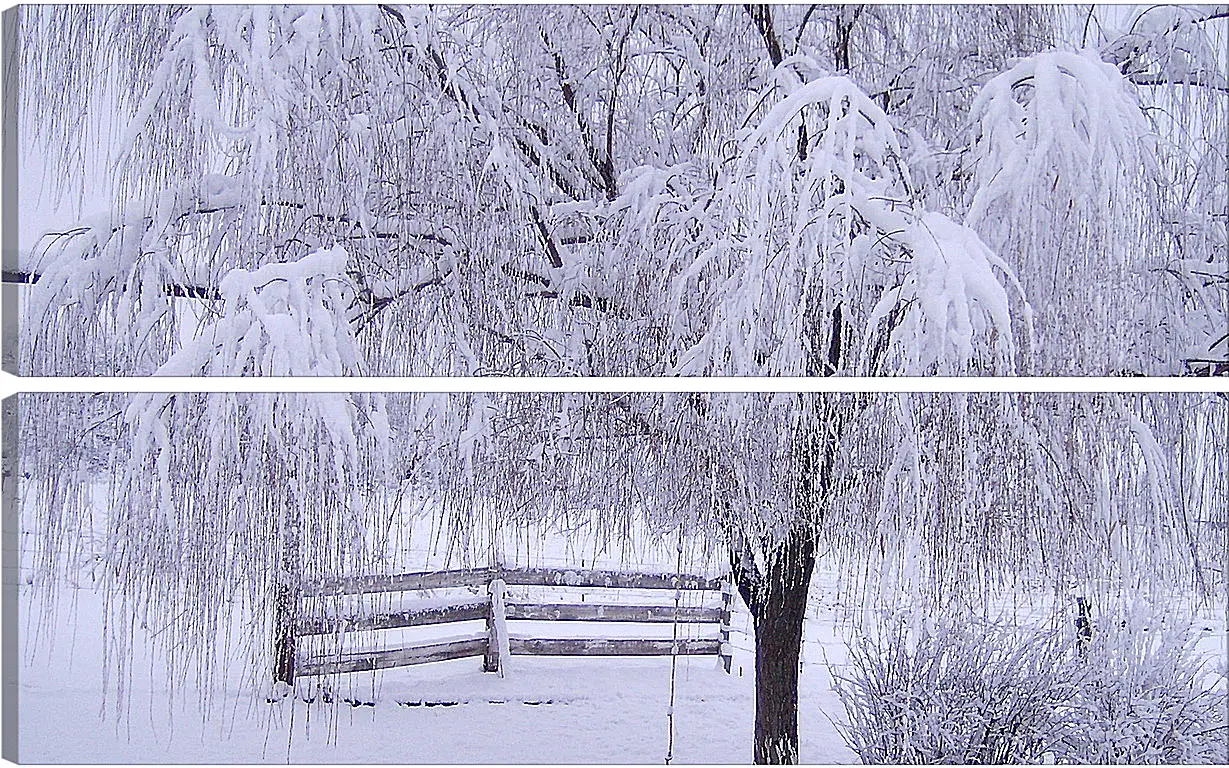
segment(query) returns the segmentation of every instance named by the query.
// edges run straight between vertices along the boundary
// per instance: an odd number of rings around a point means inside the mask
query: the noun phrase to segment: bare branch
[[[772,20],[772,7],[767,4],[749,4],[744,7],[752,19],[765,44],[770,59],[774,67],[779,66],[783,59],[783,53]]]

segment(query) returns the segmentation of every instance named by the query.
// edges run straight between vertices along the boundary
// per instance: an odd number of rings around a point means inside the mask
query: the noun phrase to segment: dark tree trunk
[[[274,667],[273,674],[274,681],[293,686],[296,673],[296,636],[294,632],[296,598],[291,587],[280,583],[276,588],[275,611]]]
[[[833,395],[812,396],[814,426],[797,434],[793,451],[796,464],[789,470],[796,482],[794,504],[796,515],[783,541],[775,537],[759,542],[762,566],[757,563],[751,542],[737,530],[731,531],[731,567],[734,581],[754,620],[756,648],[756,710],[754,760],[757,764],[797,763],[799,759],[798,724],[798,688],[803,630],[809,587],[816,560],[816,537],[834,471],[837,441],[849,415],[849,403]],[[839,328],[835,330],[830,350],[834,365],[840,354]],[[842,321],[838,310],[833,317],[837,325]]]
[[[774,67],[779,66],[784,59],[783,51],[778,37],[776,33],[772,17],[772,7],[768,4],[746,4],[745,8],[764,41],[770,59]]]
[[[756,651],[756,706],[754,760],[757,764],[798,763],[798,688],[803,626],[809,585],[815,561],[814,533],[807,527],[796,525],[785,542],[772,550],[765,574],[752,571],[744,565],[735,567],[735,578],[754,619]]]
[[[846,5],[840,7],[837,12],[836,31],[833,47],[833,52],[835,65],[837,73],[847,73],[851,68],[851,48],[852,34],[856,21],[863,11],[865,6],[857,5]]]
[[[1075,621],[1078,651],[1081,656],[1085,655],[1091,642],[1093,633],[1092,614],[1092,605],[1090,599],[1080,595],[1077,599],[1077,615]]]

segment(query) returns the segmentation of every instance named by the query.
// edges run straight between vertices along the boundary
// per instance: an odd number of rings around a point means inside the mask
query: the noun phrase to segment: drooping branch
[[[1156,87],[1180,85],[1205,88],[1222,92],[1229,93],[1229,83],[1219,82],[1208,74],[1195,73],[1179,75],[1174,75],[1143,73],[1130,73],[1126,76],[1130,82],[1138,86]]]
[[[221,295],[216,287],[181,283],[173,284],[163,284],[163,290],[166,295],[178,298],[214,301],[221,300]],[[6,269],[3,273],[3,283],[7,284],[28,285],[36,285],[43,276],[38,272]]]

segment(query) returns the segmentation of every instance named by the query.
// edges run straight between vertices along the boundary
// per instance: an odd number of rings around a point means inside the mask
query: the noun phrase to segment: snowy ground
[[[307,704],[297,698],[273,704],[251,694],[237,674],[221,685],[206,719],[192,696],[169,692],[160,663],[139,647],[127,686],[130,698],[126,716],[117,719],[113,699],[103,700],[102,601],[84,570],[77,586],[62,593],[50,637],[28,621],[42,613],[28,586],[20,591],[19,754],[21,762],[46,763],[258,763],[662,763],[667,753],[671,666],[670,658],[582,658],[514,657],[504,678],[481,672],[481,659],[471,658],[372,673],[343,675],[333,704]],[[673,758],[680,763],[749,763],[755,710],[750,616],[739,608],[734,617],[732,674],[725,674],[715,657],[679,657],[676,672]],[[824,659],[843,661],[844,649],[833,622],[816,620],[808,624],[800,706],[800,738],[804,761],[843,764],[854,760],[829,719],[841,712]],[[528,531],[502,554],[504,563],[671,572],[677,567],[675,544],[644,537],[637,552],[604,552],[581,534],[565,538]],[[402,542],[401,571],[464,567],[440,554],[438,525],[423,523]],[[440,636],[482,631],[482,621],[382,632],[384,641],[430,642]],[[593,624],[510,622],[512,634],[564,637],[595,629]],[[603,625],[604,636],[670,637],[672,625]],[[649,602],[647,591],[608,591],[601,600]],[[515,596],[543,599],[542,589],[510,588]],[[577,599],[565,590],[553,599]],[[711,571],[703,565],[684,570]],[[708,627],[699,636],[714,636]]]
[[[346,677],[335,696],[359,703],[307,704],[297,699],[271,705],[242,692],[236,679],[214,699],[212,717],[204,721],[195,705],[173,698],[148,656],[139,653],[129,685],[132,703],[124,719],[105,713],[98,634],[100,603],[97,594],[86,588],[76,590],[76,605],[62,604],[53,644],[29,630],[21,633],[23,663],[19,672],[19,757],[23,763],[193,763],[662,763],[667,751],[670,659],[583,659],[515,657],[504,679],[481,671],[481,661],[473,658]],[[734,674],[726,675],[712,657],[679,658],[676,677],[674,760],[681,763],[749,763],[753,721],[753,663],[745,612],[736,616]],[[802,760],[817,763],[854,763],[829,718],[841,719],[841,705],[832,690],[829,666],[843,663],[845,654],[828,591],[816,584],[801,681],[800,724]],[[1226,658],[1225,626],[1211,618],[1200,644],[1205,651]],[[23,598],[23,614],[36,607]]]
[[[126,713],[116,718],[114,699],[103,699],[105,662],[99,645],[102,601],[84,570],[77,586],[63,592],[48,636],[30,621],[42,614],[32,590],[23,586],[19,594],[19,759],[30,763],[661,763],[667,755],[671,665],[670,658],[580,658],[514,657],[504,678],[482,672],[479,658],[343,676],[332,703],[304,703],[299,697],[272,704],[252,695],[237,672],[217,685],[209,717],[203,717],[194,694],[168,691],[166,675],[146,648],[136,647]],[[754,715],[753,645],[749,617],[739,604],[734,618],[732,675],[721,670],[715,657],[679,658],[676,675],[673,753],[678,763],[749,763]],[[843,719],[843,709],[831,686],[831,669],[845,663],[840,600],[833,574],[820,570],[812,587],[800,687],[801,759],[813,763],[854,763],[831,721]],[[643,547],[633,562],[623,553],[605,558],[578,538],[526,536],[532,545],[504,559],[521,565],[607,567],[667,572],[673,570],[674,546]],[[1200,625],[1200,646],[1223,670],[1227,653],[1224,606],[1205,610]],[[404,545],[418,562],[399,564],[410,570],[459,566],[439,560],[431,527],[423,525]],[[582,624],[511,622],[510,632],[541,636],[566,636],[593,628]],[[401,630],[422,643],[435,635],[481,631],[481,622]],[[670,637],[671,624],[645,629],[645,625],[623,628],[627,632]],[[1016,615],[1045,611],[1044,602],[1036,606],[1014,607]],[[606,625],[604,635],[619,636],[619,625]]]
[[[375,704],[306,704],[298,700],[271,705],[234,692],[214,699],[215,715],[205,724],[194,705],[173,706],[169,692],[156,681],[146,660],[134,665],[131,708],[124,721],[102,714],[101,659],[96,638],[100,604],[95,593],[81,589],[75,612],[64,606],[55,645],[38,653],[20,671],[20,758],[22,762],[115,762],[528,763],[662,763],[667,751],[670,659],[588,659],[515,657],[504,679],[482,672],[478,658],[387,671],[378,676],[355,673],[337,696]],[[677,666],[674,755],[677,763],[749,763],[754,711],[752,657],[745,651],[751,639],[737,636],[733,674],[727,675],[712,657],[680,658]],[[827,718],[840,712],[822,656],[843,659],[843,648],[830,626],[812,622],[801,696],[801,750],[807,762],[840,763],[854,760]],[[24,642],[23,659],[33,651]]]

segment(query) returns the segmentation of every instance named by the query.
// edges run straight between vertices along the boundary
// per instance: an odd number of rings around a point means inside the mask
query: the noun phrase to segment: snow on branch
[[[1136,185],[1136,169],[1151,162],[1143,145],[1151,132],[1139,104],[1120,72],[1090,52],[1049,51],[1025,60],[986,83],[971,108],[971,119],[978,131],[971,158],[975,173],[975,191],[965,223],[975,228],[995,204],[1020,203],[1019,194],[1030,189],[1035,179],[1042,178],[1089,196],[1107,210],[1119,188]]]
[[[234,269],[223,278],[218,288],[223,301],[221,317],[162,365],[156,375],[262,375],[266,376],[361,375],[364,369],[347,311],[354,299],[353,285],[345,275],[347,252],[337,245],[311,254],[293,263],[271,263],[254,270]]]
[[[695,289],[713,284],[713,313],[707,328],[679,361],[677,371],[686,374],[805,375],[958,372],[990,352],[983,362],[1009,371],[1014,352],[1007,293],[1001,283],[1015,278],[974,233],[939,213],[924,211],[915,199],[892,123],[879,105],[845,77],[823,77],[800,86],[739,136],[736,164],[717,194],[722,218],[714,240],[673,281],[670,307],[679,314]]]
[[[1169,86],[1184,85],[1229,92],[1222,40],[1219,45],[1206,26],[1209,22],[1229,19],[1225,6],[1161,6],[1150,6],[1137,13],[1127,29],[1111,39],[1101,47],[1102,57],[1116,66],[1133,84],[1148,86]]]
[[[1012,303],[1003,282],[1009,278],[1017,294],[1022,293],[1010,269],[982,242],[975,232],[938,213],[930,212],[900,228],[895,238],[911,256],[899,287],[886,291],[868,318],[862,358],[870,364],[874,331],[882,321],[890,323],[890,341],[902,358],[904,371],[958,370],[961,362],[976,359],[979,344],[988,344],[994,349],[996,366],[1002,371],[1011,371],[1016,351],[1012,328]],[[908,309],[892,328],[891,315],[902,307]],[[1026,320],[1025,326],[1031,334],[1031,324]]]
[[[1173,346],[1162,324],[1147,316],[1156,287],[1148,281],[1149,259],[1162,252],[1159,216],[1161,188],[1157,138],[1132,87],[1115,67],[1090,51],[1074,52],[1052,50],[1027,58],[990,80],[974,100],[969,121],[976,133],[966,163],[973,170],[965,225],[975,230],[1019,276],[1036,322],[1036,335],[1024,359],[1025,368],[1067,375],[1106,375],[1149,369]]]
[[[116,160],[112,219],[57,235],[11,278],[36,274],[22,360],[30,372],[152,372],[182,343],[177,318],[194,322],[174,296],[206,297],[232,268],[251,270],[343,244],[369,370],[381,373],[667,374],[710,373],[814,375],[1023,372],[1068,373],[1179,372],[1183,360],[1220,359],[1225,314],[1222,284],[1202,278],[1224,262],[1222,91],[1137,86],[1161,68],[1124,67],[1109,52],[1036,51],[1064,37],[1061,15],[1044,8],[870,8],[831,14],[821,9],[619,7],[193,7],[168,13],[40,8],[23,12],[23,75],[31,82],[23,126],[47,122],[43,144],[68,143],[77,151],[106,133],[73,125],[63,94],[81,94],[90,113],[114,109],[116,124],[132,117],[128,152]],[[1130,33],[1167,39],[1169,61],[1188,61],[1187,75],[1209,76],[1208,42],[1192,32],[1211,26],[1220,10],[1143,11]],[[837,48],[796,40],[811,17],[839,25]],[[75,44],[105,64],[96,71],[53,54]],[[111,49],[131,51],[138,67],[116,67]],[[147,18],[158,30],[145,35],[130,22]]]

